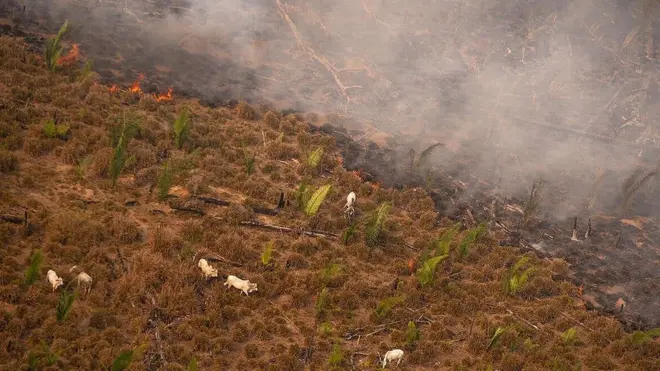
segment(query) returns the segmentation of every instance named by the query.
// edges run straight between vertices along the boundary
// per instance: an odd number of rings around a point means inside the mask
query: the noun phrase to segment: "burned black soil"
[[[660,288],[660,249],[658,245],[660,230],[653,219],[644,217],[618,218],[614,216],[598,215],[591,218],[592,230],[590,236],[585,239],[588,220],[578,220],[578,241],[572,241],[573,219],[561,220],[542,219],[525,228],[521,228],[522,210],[525,201],[517,198],[499,196],[496,191],[475,180],[467,171],[463,174],[439,174],[430,184],[418,173],[403,165],[409,148],[382,148],[373,142],[359,143],[353,140],[346,129],[325,125],[317,130],[333,135],[342,151],[346,169],[359,171],[364,180],[377,181],[394,188],[413,187],[425,187],[433,199],[438,211],[468,226],[481,222],[488,222],[491,227],[504,231],[508,236],[499,243],[508,245],[519,246],[524,250],[533,251],[540,257],[556,257],[564,259],[570,264],[572,272],[567,279],[583,287],[583,294],[588,306],[616,316],[630,329],[649,328],[660,326],[660,298],[657,293]],[[620,298],[627,304],[623,310],[615,305]],[[638,215],[634,202],[630,214]],[[609,213],[616,216],[616,208],[611,208]],[[361,133],[353,133],[358,138]]]

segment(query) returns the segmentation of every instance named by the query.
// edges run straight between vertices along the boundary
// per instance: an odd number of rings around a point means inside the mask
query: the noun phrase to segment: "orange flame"
[[[372,188],[375,189],[379,189],[380,187],[380,183],[378,182],[373,182],[372,184]]]
[[[80,53],[78,44],[73,44],[71,49],[66,56],[62,56],[57,60],[57,64],[61,66],[69,66],[73,64],[78,61],[79,55]]]
[[[169,87],[168,90],[166,94],[162,94],[155,96],[155,97],[158,102],[165,101],[169,101],[173,99],[173,88]]]
[[[141,73],[140,73],[137,80],[133,83],[129,89],[130,92],[135,93],[142,93],[142,90],[140,86],[140,81],[144,79],[144,75]]]
[[[357,177],[357,178],[362,179],[360,175],[360,172],[358,171],[352,171],[352,174]]]
[[[114,84],[109,88],[109,92],[111,93],[115,93],[119,92],[120,89],[119,89],[118,85]]]
[[[413,257],[408,261],[408,267],[409,273],[412,275],[414,273],[414,269],[416,264],[416,259],[417,258]]]

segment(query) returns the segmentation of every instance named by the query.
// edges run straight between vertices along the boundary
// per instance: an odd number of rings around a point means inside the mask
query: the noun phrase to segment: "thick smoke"
[[[435,142],[445,143],[445,150],[437,151],[432,158],[442,172],[468,174],[497,187],[505,194],[526,194],[532,182],[542,177],[553,182],[550,213],[557,218],[580,214],[599,170],[605,174],[599,196],[603,207],[614,207],[620,200],[622,181],[641,164],[653,167],[658,156],[655,119],[660,112],[654,100],[658,97],[657,62],[645,57],[655,51],[651,39],[659,37],[648,16],[658,5],[644,8],[642,2],[587,0],[489,0],[456,1],[424,0],[168,0],[105,1],[25,0],[30,17],[44,17],[52,32],[67,18],[77,27],[73,37],[82,41],[82,50],[95,58],[102,56],[121,61],[128,71],[159,73],[180,84],[175,90],[185,90],[209,99],[243,99],[272,102],[278,106],[323,113],[336,112],[348,120],[356,118],[392,135],[401,143],[415,146],[418,151]],[[651,182],[643,192],[654,193],[656,182]],[[651,212],[652,203],[636,212]]]

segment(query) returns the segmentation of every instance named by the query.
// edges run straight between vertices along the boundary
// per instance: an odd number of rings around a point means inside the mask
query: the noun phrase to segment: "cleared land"
[[[448,246],[436,242],[454,224],[436,213],[432,199],[421,189],[394,190],[369,183],[342,168],[333,137],[311,133],[303,118],[241,103],[233,108],[207,108],[192,100],[169,100],[127,91],[114,92],[95,81],[96,77],[72,66],[49,72],[42,57],[28,52],[24,43],[4,36],[0,40],[0,137],[2,266],[0,270],[0,359],[7,369],[102,369],[135,349],[130,369],[190,369],[193,358],[200,369],[243,370],[376,369],[379,354],[398,346],[406,351],[400,370],[576,370],[656,370],[660,368],[660,343],[650,335],[625,333],[617,320],[584,309],[578,288],[562,280],[566,273],[565,262],[540,260],[533,255],[522,261],[517,249],[497,244],[498,235],[487,230],[471,242],[465,239],[478,227],[457,231]],[[258,283],[259,291],[248,296],[222,286],[222,280],[205,280],[195,261],[203,256],[224,275],[231,274]],[[312,190],[331,184],[331,189],[316,214],[309,216],[299,209],[296,192],[305,180]],[[76,287],[68,270],[76,264],[95,279],[90,295],[79,293],[70,307],[57,303]],[[341,209],[350,190],[358,194],[357,227],[345,246],[339,237],[348,228]],[[123,128],[134,124],[138,127],[126,145],[125,162],[113,187],[109,169],[116,156]],[[175,145],[174,122],[185,106],[190,112],[190,130],[180,149]],[[366,237],[373,236],[369,218],[384,203],[390,203],[389,216],[380,218],[381,236],[369,247]],[[55,269],[68,286],[53,292],[44,275],[48,269]],[[293,228],[291,233],[244,225],[254,222]],[[272,213],[282,191],[290,204]],[[447,255],[428,276],[432,256],[440,256]],[[323,230],[328,236],[299,235],[302,231]],[[38,249],[44,255],[42,264],[30,263]],[[273,253],[270,261],[263,256],[270,242]],[[517,275],[510,272],[517,262],[523,263]],[[319,147],[324,149],[318,160],[312,154]],[[534,267],[525,284],[522,273]],[[423,288],[419,282],[431,278]]]

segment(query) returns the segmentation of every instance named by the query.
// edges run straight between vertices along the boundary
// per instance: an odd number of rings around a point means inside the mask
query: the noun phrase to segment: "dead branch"
[[[230,206],[231,204],[230,202],[214,198],[202,196],[193,196],[194,198],[199,200],[205,203],[211,204],[219,206]]]
[[[361,86],[345,86],[337,74],[338,69],[334,66],[322,55],[318,53],[305,42],[304,42],[299,33],[297,27],[293,22],[285,10],[283,5],[280,0],[276,0],[276,4],[283,19],[287,22],[295,37],[300,48],[311,55],[316,61],[323,65],[332,76],[341,93],[346,99],[348,105],[352,101],[347,91],[348,89],[357,88],[361,88]]]
[[[17,217],[8,215],[0,215],[0,220],[14,224],[23,224],[25,219]]]
[[[565,317],[573,321],[582,327],[592,332],[594,332],[594,330],[587,326],[583,323],[574,318],[563,312],[560,313],[560,314]]]
[[[220,261],[237,267],[241,267],[244,265],[243,264],[229,260],[219,255],[215,254],[212,255],[204,258],[204,259],[211,262],[216,261]]]
[[[510,309],[506,309],[507,312],[514,317],[519,320],[523,322],[534,329],[538,331],[540,331],[540,328],[529,321],[516,314],[512,311]]]
[[[314,237],[323,237],[331,239],[336,239],[339,237],[337,235],[329,232],[312,230],[310,231],[304,230],[300,230],[292,228],[281,226],[274,225],[263,223],[256,221],[241,221],[240,224],[246,226],[254,227],[272,230],[280,232],[293,233],[298,233],[309,236]]]

